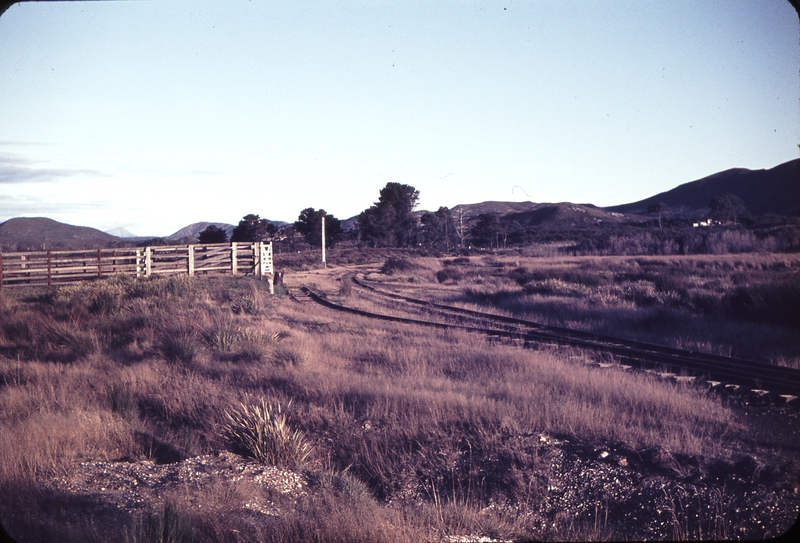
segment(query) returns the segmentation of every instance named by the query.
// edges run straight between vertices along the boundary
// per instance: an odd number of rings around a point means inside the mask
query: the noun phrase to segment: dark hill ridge
[[[565,202],[554,204],[539,204],[538,208],[534,210],[508,214],[504,218],[508,221],[516,221],[522,226],[545,226],[549,225],[568,226],[590,226],[605,223],[615,223],[630,222],[631,218],[617,212],[612,212],[590,205],[574,204]]]
[[[728,193],[734,194],[743,200],[748,211],[754,215],[762,215],[771,213],[781,215],[792,215],[800,213],[800,159],[795,159],[770,169],[754,170],[739,168],[723,171],[695,181],[683,184],[671,190],[637,202],[605,208],[606,210],[627,213],[646,214],[648,205],[657,202],[665,202],[673,212],[687,212],[691,214],[707,213],[709,202],[713,197]]]
[[[47,218],[32,218],[22,217],[10,219],[0,224],[0,246],[7,251],[21,250],[64,249],[78,249],[104,247],[120,239],[93,228],[69,225]]]
[[[477,218],[481,214],[488,214],[493,213],[502,216],[514,213],[520,213],[532,211],[550,205],[548,204],[541,204],[530,202],[509,202],[487,201],[482,203],[470,204],[460,204],[455,206],[451,211],[453,216],[457,217],[459,212],[463,212],[463,216],[465,220],[469,220]]]

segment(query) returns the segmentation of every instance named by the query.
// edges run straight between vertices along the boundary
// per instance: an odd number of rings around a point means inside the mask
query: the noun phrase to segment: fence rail
[[[0,254],[0,289],[7,287],[43,285],[51,286],[105,278],[118,274],[141,276],[180,274],[192,276],[213,274],[220,275],[252,275],[262,279],[273,275],[273,256],[272,243],[254,242],[233,242],[217,244],[200,244],[176,246],[155,246],[109,249],[18,252]]]

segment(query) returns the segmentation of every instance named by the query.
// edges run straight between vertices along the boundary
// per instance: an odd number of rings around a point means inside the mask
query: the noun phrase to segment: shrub
[[[294,469],[305,465],[313,449],[301,431],[291,429],[280,404],[272,405],[262,398],[257,405],[248,405],[240,403],[238,407],[225,413],[224,440],[233,452],[247,457],[251,457],[264,464]]]
[[[65,362],[72,362],[96,352],[100,349],[99,340],[92,331],[83,331],[65,323],[55,323],[48,327],[40,340],[41,353],[49,360]]]
[[[242,313],[255,316],[260,314],[263,305],[260,292],[255,287],[251,287],[250,292],[243,295],[237,300],[232,303],[231,308],[233,312],[237,314]]]
[[[415,269],[417,266],[407,259],[394,257],[389,257],[385,262],[381,269],[382,274],[391,275],[397,272],[406,272]]]
[[[288,366],[294,366],[296,367],[304,365],[311,359],[311,353],[309,349],[303,346],[297,347],[290,347],[285,347],[279,348],[273,353],[272,361],[275,365],[283,367]]]
[[[3,330],[7,339],[13,343],[18,344],[28,344],[32,342],[33,338],[33,333],[28,322],[20,320],[11,320],[3,324]]]
[[[107,315],[113,315],[119,311],[121,303],[121,297],[119,293],[108,290],[100,290],[95,296],[89,306],[89,310],[92,314]]]
[[[449,280],[456,282],[463,278],[463,274],[459,270],[449,269],[444,269],[436,272],[436,278],[439,283],[443,283]]]
[[[199,349],[198,340],[190,333],[186,332],[168,333],[165,334],[160,343],[160,349],[164,355],[169,360],[175,360],[185,362],[190,362],[194,360],[198,353]]]

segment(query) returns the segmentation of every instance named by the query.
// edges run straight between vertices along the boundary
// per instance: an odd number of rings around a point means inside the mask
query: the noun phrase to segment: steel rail
[[[386,291],[367,284],[354,274],[351,279],[355,284],[381,295],[420,305],[432,307],[442,310],[474,316],[489,321],[495,321],[522,326],[572,337],[649,351],[655,355],[675,357],[679,359],[688,359],[694,362],[704,362],[736,368],[744,367],[753,372],[757,371],[761,377],[767,376],[779,379],[793,380],[800,385],[800,371],[795,369],[766,363],[733,357],[729,357],[644,342],[636,340],[630,340],[567,328],[547,325],[521,319],[466,309],[409,297]]]
[[[660,346],[584,333],[577,334],[590,337],[580,337],[555,333],[561,330],[580,332],[542,325],[542,329],[527,330],[523,332],[445,323],[371,312],[329,301],[306,287],[301,287],[302,291],[314,301],[327,307],[367,317],[396,322],[441,328],[459,329],[491,336],[522,340],[527,343],[546,343],[572,346],[610,353],[630,364],[640,366],[651,364],[660,365],[686,371],[710,381],[736,385],[749,389],[763,390],[780,395],[800,396],[800,371],[789,368],[780,368],[788,371],[776,376],[752,370],[740,364],[751,362],[737,359],[710,360],[694,356],[694,352],[664,347],[667,352],[662,351]],[[526,325],[530,322],[459,308],[451,308],[489,322],[496,317],[505,322],[512,321]],[[442,305],[415,299],[410,300],[441,309]],[[392,297],[407,298],[391,293],[384,293]],[[372,287],[368,287],[379,294],[384,292]]]

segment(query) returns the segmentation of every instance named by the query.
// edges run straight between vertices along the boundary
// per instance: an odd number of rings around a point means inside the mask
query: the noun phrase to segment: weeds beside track
[[[667,368],[676,373],[686,373],[705,380],[715,387],[732,388],[739,393],[749,391],[756,395],[771,394],[774,401],[786,400],[790,396],[800,396],[800,370],[742,359],[686,350],[665,346],[611,337],[567,328],[551,326],[524,320],[446,305],[413,298],[381,290],[352,275],[350,279],[360,287],[385,298],[412,306],[424,306],[429,313],[435,313],[439,321],[426,320],[402,316],[381,314],[331,302],[304,286],[303,290],[313,300],[330,308],[384,320],[444,328],[458,328],[495,336],[522,340],[526,342],[547,343],[585,348],[612,354],[622,363],[645,368]]]

